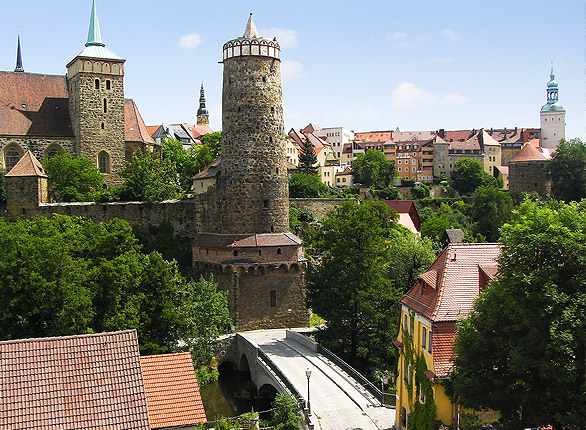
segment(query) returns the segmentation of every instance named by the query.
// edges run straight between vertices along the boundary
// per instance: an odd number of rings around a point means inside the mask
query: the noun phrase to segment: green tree
[[[394,162],[387,159],[382,151],[372,149],[363,154],[358,155],[356,159],[352,161],[353,176],[355,183],[359,183],[366,187],[371,187],[371,186],[383,188],[387,187],[391,184],[393,179],[396,175]]]
[[[103,175],[100,174],[93,161],[88,158],[82,157],[77,157],[73,158],[69,153],[60,153],[49,159],[43,160],[43,164],[46,170],[52,188],[59,200],[67,202],[74,201],[93,201],[97,199],[104,188],[104,182]]]
[[[301,233],[304,222],[307,226],[307,224],[313,222],[315,219],[312,213],[306,209],[298,208],[296,204],[292,202],[289,207],[289,219],[290,231],[298,235]]]
[[[566,202],[573,201],[579,201],[586,197],[586,143],[576,138],[568,141],[562,140],[559,144],[551,159],[546,163],[546,171],[552,182],[552,193],[555,198]]]
[[[143,254],[129,224],[124,221],[116,219],[107,223],[97,223],[86,219],[55,215],[51,218],[6,222],[0,219],[0,294],[0,339],[55,336],[137,328],[141,352],[149,354],[177,350],[179,340],[194,346],[194,358],[203,359],[209,356],[209,344],[230,325],[225,293],[215,291],[215,284],[204,280],[189,282],[179,274],[176,262],[165,261],[159,253]]]
[[[4,169],[0,168],[0,203],[4,203],[6,200],[6,188],[5,171]]]
[[[289,194],[291,198],[312,198],[319,197],[328,192],[328,187],[323,183],[318,175],[305,173],[302,172],[291,175],[289,181]]]
[[[182,190],[180,186],[177,182],[177,174],[175,166],[171,163],[162,161],[159,155],[155,152],[148,152],[136,151],[133,156],[132,162],[128,163],[121,173],[124,180],[120,190],[120,196],[122,200],[133,201],[147,201],[149,202],[180,198],[182,195]]]
[[[499,260],[499,272],[497,280],[481,293],[468,317],[459,324],[454,349],[456,357],[454,370],[451,380],[453,393],[459,403],[466,407],[496,409],[502,414],[501,422],[510,428],[525,428],[551,424],[557,429],[583,429],[586,412],[585,364],[586,360],[586,209],[584,204],[566,204],[553,201],[543,203],[528,201],[522,203],[511,224],[505,224],[501,230],[502,251]]]
[[[390,185],[387,186],[381,189],[375,189],[374,192],[375,196],[379,198],[379,199],[388,200],[396,200],[401,199],[401,197],[398,191],[394,186]]]
[[[274,412],[271,424],[275,430],[297,430],[302,428],[300,424],[299,409],[297,402],[295,398],[286,393],[282,393],[277,395],[273,403]]]
[[[318,333],[318,339],[328,348],[358,369],[366,371],[374,367],[389,368],[395,364],[396,352],[391,345],[396,332],[398,313],[397,302],[401,295],[400,289],[394,287],[388,276],[387,262],[389,257],[387,241],[397,214],[381,201],[369,200],[359,204],[353,201],[344,201],[320,221],[321,226],[308,237],[306,243],[308,251],[319,257],[319,263],[312,266],[307,275],[307,306],[327,321],[326,328]]]
[[[199,139],[202,144],[203,145],[208,147],[212,156],[215,160],[221,153],[221,139],[222,135],[221,131],[217,131],[219,132],[214,132],[208,133],[200,137]]]
[[[302,144],[300,153],[299,154],[299,168],[300,172],[309,175],[317,175],[318,171],[316,167],[315,167],[318,161],[315,151],[314,146],[308,137],[306,137]]]
[[[512,214],[513,202],[508,191],[502,190],[493,186],[480,186],[474,198],[472,206],[472,216],[475,222],[473,231],[477,234],[481,234],[490,242],[494,242],[498,241],[500,235],[499,230],[502,225],[510,220]]]
[[[406,293],[414,284],[417,276],[424,272],[433,261],[435,257],[434,247],[432,241],[428,238],[419,236],[407,230],[402,230],[396,229],[391,232],[389,243],[389,249],[388,270],[390,280],[400,289],[402,293]]]
[[[498,186],[499,184],[497,179],[484,171],[482,164],[477,160],[466,158],[462,158],[457,161],[456,168],[452,174],[452,186],[462,195],[472,195],[480,185],[489,185]]]

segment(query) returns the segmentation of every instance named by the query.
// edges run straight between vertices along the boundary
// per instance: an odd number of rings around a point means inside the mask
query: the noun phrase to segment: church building
[[[13,72],[0,71],[0,166],[8,173],[29,149],[39,160],[51,157],[58,153],[63,152],[92,159],[108,185],[119,185],[122,181],[119,172],[132,157],[133,152],[139,149],[152,150],[157,145],[149,134],[134,100],[124,98],[124,59],[107,49],[102,39],[94,0],[92,7],[87,41],[83,50],[68,63],[66,75],[49,75],[25,72],[21,53],[20,38],[18,42],[16,67]]]

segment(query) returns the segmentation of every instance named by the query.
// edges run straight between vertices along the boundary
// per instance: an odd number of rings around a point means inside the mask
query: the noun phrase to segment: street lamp
[[[288,309],[287,310],[289,318],[289,330],[291,330],[291,319],[292,309],[290,308]]]
[[[384,393],[385,395],[384,386],[387,385],[389,382],[389,376],[388,372],[385,371],[381,376],[381,385],[382,399],[381,403],[385,404],[384,403]]]
[[[307,403],[308,415],[311,416],[310,397],[310,385],[309,385],[311,373],[312,373],[310,369],[308,367],[305,371],[306,376],[307,378],[308,386],[307,399]]]

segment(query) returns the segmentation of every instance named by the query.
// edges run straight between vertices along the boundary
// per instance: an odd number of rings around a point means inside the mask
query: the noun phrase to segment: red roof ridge
[[[110,332],[106,332],[86,334],[82,334],[63,336],[42,337],[38,338],[10,339],[10,340],[0,341],[1,344],[22,343],[43,341],[64,340],[79,338],[98,337],[102,337],[106,335],[114,335],[128,333],[132,332],[136,332],[136,329],[129,329],[123,330]]]

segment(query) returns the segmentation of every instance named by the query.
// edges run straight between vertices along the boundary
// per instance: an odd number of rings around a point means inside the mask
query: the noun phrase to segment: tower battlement
[[[276,40],[277,39],[272,40],[266,39],[259,36],[252,20],[252,14],[251,14],[245,31],[243,36],[225,43],[223,47],[223,60],[225,60],[236,57],[248,57],[253,56],[268,57],[280,60],[280,46]]]

